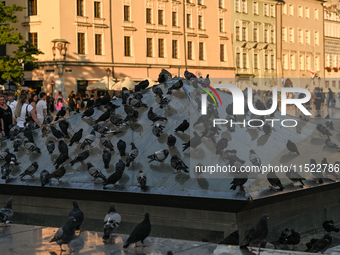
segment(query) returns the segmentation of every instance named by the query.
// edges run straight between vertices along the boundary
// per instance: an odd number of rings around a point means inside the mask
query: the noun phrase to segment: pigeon
[[[63,181],[60,181],[60,177],[61,179],[66,173],[66,169],[63,167],[61,167],[57,169],[50,174],[49,174],[47,178],[50,179],[54,178],[58,180],[58,182],[62,182]]]
[[[333,165],[330,165],[327,160],[328,159],[324,157],[321,162],[321,169],[324,174],[325,172],[325,176],[333,175],[336,179],[338,176],[335,172],[333,168]]]
[[[216,149],[216,155],[221,155],[222,151],[228,147],[228,139],[226,138],[222,138],[217,142]]]
[[[325,123],[326,127],[332,130],[334,130],[333,123],[331,119],[330,118],[329,113],[325,118]]]
[[[102,135],[100,139],[101,144],[104,146],[104,151],[107,147],[110,151],[114,151],[114,147],[110,140],[104,135]]]
[[[161,96],[159,104],[160,104],[160,107],[161,109],[164,108],[165,105],[167,108],[171,100],[171,96],[172,92],[169,88],[168,91],[165,95],[163,95]]]
[[[275,187],[279,187],[282,192],[285,189],[280,180],[277,176],[275,172],[273,171],[272,171],[267,174],[267,179],[271,185],[272,186],[268,186],[275,191]]]
[[[39,167],[37,162],[33,162],[20,176],[19,174],[20,179],[22,180],[24,176],[28,175],[32,177],[30,178],[34,178],[34,173],[38,170],[38,166]]]
[[[49,113],[46,113],[48,114],[44,117],[43,124],[51,124],[53,120],[53,116]]]
[[[139,112],[135,110],[133,110],[129,112],[124,120],[123,120],[124,122],[131,121],[132,123],[137,122],[137,120],[139,116]]]
[[[87,163],[88,171],[90,175],[95,179],[91,180],[94,181],[99,178],[101,178],[104,182],[106,179],[106,178],[104,174],[98,169],[94,167],[91,163]]]
[[[183,120],[183,121],[175,130],[175,132],[181,131],[184,135],[184,131],[186,131],[189,127],[190,124],[189,123],[187,120]]]
[[[124,244],[123,248],[128,248],[131,243],[136,243],[136,248],[137,246],[137,242],[141,241],[143,247],[147,247],[147,245],[144,245],[144,241],[149,235],[151,231],[151,225],[149,217],[149,213],[145,213],[145,215],[144,219],[141,223],[137,225],[128,238]]]
[[[187,148],[191,147],[195,149],[197,149],[195,148],[201,144],[201,138],[197,133],[196,131],[192,132],[194,133],[194,137],[190,139],[187,143],[183,143],[182,145],[184,145],[182,152],[183,150],[184,152]]]
[[[119,108],[120,106],[113,104],[115,103],[110,102],[103,108],[105,108],[111,112],[112,113],[116,112],[115,111],[115,109]]]
[[[43,138],[47,136],[51,131],[51,124],[42,124],[41,128],[42,136]]]
[[[337,233],[340,231],[340,229],[334,226],[334,221],[332,220],[328,221],[323,222],[323,226],[324,230],[328,233],[331,233],[333,231]]]
[[[290,232],[289,229],[286,228],[284,231],[282,231],[280,238],[277,242],[281,244],[294,245],[294,246],[300,243],[300,234],[293,229],[292,228]]]
[[[328,138],[325,142],[328,147],[338,152],[340,152],[340,149],[337,144],[336,144],[329,139]]]
[[[286,146],[290,153],[297,153],[299,156],[300,154],[295,143],[294,143],[289,140],[288,141],[286,145]]]
[[[5,227],[11,227],[6,223],[13,217],[12,202],[16,201],[12,198],[9,198],[7,203],[6,203],[5,207],[1,208],[0,211],[0,222],[2,222],[3,223]]]
[[[59,124],[59,127],[62,132],[63,132],[64,136],[64,137],[69,139],[70,138],[68,134],[68,131],[67,131],[69,127],[70,124],[65,120],[61,120],[58,124]]]
[[[63,250],[62,247],[63,244],[67,244],[68,246],[75,236],[75,226],[77,222],[75,218],[73,217],[69,217],[66,223],[66,225],[58,229],[53,238],[52,238],[50,242],[55,242],[59,245],[60,245],[61,252],[67,250]],[[70,248],[70,252],[71,252],[75,251],[69,247]]]
[[[13,145],[14,149],[14,152],[18,152],[20,147],[22,146],[24,142],[22,138],[18,137],[19,138],[15,138]]]
[[[148,119],[154,122],[161,120],[167,121],[166,120],[168,119],[157,114],[153,112],[153,107],[150,107],[149,111],[148,112]]]
[[[235,161],[242,163],[240,164],[244,164],[245,162],[245,161],[241,159],[236,155],[237,151],[238,150],[232,149],[234,150],[227,150],[223,151],[223,155],[222,155],[227,161],[232,162],[237,162]]]
[[[68,147],[66,143],[62,140],[61,139],[58,143],[58,149],[61,154],[68,154]]]
[[[114,237],[113,233],[119,226],[121,222],[121,217],[119,213],[117,212],[113,203],[111,203],[110,208],[107,215],[105,216],[104,221],[104,232],[103,239],[106,240],[110,238],[110,237]]]
[[[94,107],[89,107],[91,108],[86,109],[83,113],[81,117],[82,118],[87,117],[91,117],[94,113]]]
[[[100,123],[98,122],[103,122],[103,121],[105,122],[110,118],[111,112],[108,110],[102,114],[95,122],[95,124]]]
[[[125,164],[120,158],[119,161],[116,165],[115,168],[115,172],[105,180],[104,179],[103,185],[104,190],[108,184],[114,184],[115,188],[117,186],[116,182],[118,182],[122,177],[122,175],[124,171],[125,167]]]
[[[29,142],[34,143],[33,135],[32,130],[28,129],[25,129],[23,133],[24,133],[24,135],[28,140]]]
[[[317,179],[320,185],[321,184],[323,183],[323,174],[319,169],[318,171],[318,166],[316,160],[314,159],[310,159],[309,169],[312,173],[313,177]]]
[[[236,190],[237,186],[239,186],[241,191],[244,191],[245,187],[244,186],[245,183],[247,182],[248,178],[247,174],[244,172],[240,172],[233,180],[230,184],[232,184],[233,185],[229,188],[232,190]]]
[[[291,180],[293,185],[296,182],[300,182],[303,187],[304,185],[303,180],[307,180],[305,178],[301,177],[301,175],[297,172],[291,168],[290,168],[288,172],[286,172],[286,174],[287,178]]]
[[[30,142],[27,140],[24,141],[25,147],[29,152],[34,152],[41,153],[41,151],[34,143]]]
[[[9,178],[9,174],[11,173],[14,166],[14,165],[9,163],[5,163],[5,164],[1,166],[1,172],[2,176],[1,179],[5,179],[8,180]]]
[[[46,147],[47,147],[47,151],[48,151],[51,156],[53,152],[54,152],[55,148],[55,143],[54,142],[50,140],[47,144]]]
[[[12,154],[9,156],[9,160],[11,161],[11,157],[12,157],[11,155],[16,156],[15,155],[10,153],[9,148],[6,148],[3,153],[2,151],[0,154],[0,160],[5,160],[6,156],[8,159],[7,155]],[[6,161],[8,164],[9,162],[7,162],[7,159]]]
[[[128,105],[124,105],[124,111],[128,116],[129,114],[129,113],[133,112],[134,108],[132,106]]]
[[[188,166],[186,166],[184,162],[179,158],[178,157],[177,155],[173,155],[171,159],[171,165],[173,168],[177,170],[176,174],[180,172],[182,169],[185,173],[189,173]]]
[[[11,140],[15,139],[15,138],[20,132],[20,127],[17,125],[15,125],[10,128],[10,132]]]
[[[144,171],[139,171],[139,172],[136,177],[137,180],[142,190],[146,190],[146,187],[147,177],[145,173],[142,172]]]
[[[152,162],[153,161],[157,161],[162,163],[168,156],[169,155],[169,151],[168,149],[165,149],[157,151],[153,154],[146,157],[150,159],[148,163]]]
[[[133,94],[133,99],[135,99],[139,101],[141,101],[141,100],[143,97],[142,93],[138,92],[137,92]]]
[[[60,165],[64,164],[67,159],[69,159],[69,158],[68,154],[65,154],[63,153],[59,155],[54,164],[55,165],[55,169],[58,169]]]
[[[158,81],[159,83],[163,83],[171,79],[172,79],[172,77],[171,73],[164,69],[162,69],[160,75],[159,73]]]
[[[69,213],[69,217],[74,217],[76,221],[75,225],[74,225],[76,230],[78,230],[82,231],[80,227],[84,219],[84,215],[83,211],[81,211],[77,202],[75,201],[73,201],[73,210]]]
[[[277,243],[282,244],[287,240],[287,238],[291,233],[291,231],[287,228],[285,228],[281,233],[281,234],[278,240],[277,239]]]
[[[136,108],[145,107],[147,107],[147,105],[139,100],[138,100],[134,98],[129,98],[128,101],[130,105]]]
[[[107,169],[109,168],[109,166],[111,159],[112,156],[111,153],[105,150],[104,150],[102,155],[102,159],[104,163],[104,168]]]
[[[174,137],[174,136],[170,134],[167,139],[167,144],[169,147],[171,151],[172,149],[173,148],[177,148],[175,147],[176,141],[176,137]]]
[[[6,163],[13,165],[17,165],[21,164],[17,161],[17,158],[15,154],[10,153],[9,149],[7,147],[4,152],[2,157],[3,157]]]
[[[267,109],[263,102],[262,102],[259,100],[258,99],[255,103],[255,106],[257,110],[266,110]]]
[[[328,129],[324,126],[322,124],[318,124],[316,127],[316,128],[320,133],[322,136],[326,135],[329,139],[331,135],[332,137],[332,135]]]
[[[123,132],[119,131],[113,131],[111,130],[105,126],[97,124],[96,123],[93,127],[94,130],[98,132],[102,135],[107,134],[111,134],[115,135]]]
[[[125,87],[123,87],[121,93],[120,91],[120,96],[122,99],[122,104],[125,105],[126,103],[127,97],[128,99],[130,95],[130,91]]]
[[[186,70],[184,73],[185,78],[190,81],[190,80],[195,79],[197,79],[196,75],[195,75],[192,73]]]
[[[326,234],[320,239],[315,242],[310,249],[306,250],[306,252],[316,253],[320,252],[324,253],[323,252],[329,248],[332,242],[332,237],[328,234]]]
[[[84,151],[78,154],[76,158],[70,162],[71,166],[72,166],[77,163],[80,162],[81,162],[82,166],[84,164],[83,162],[87,157],[88,159],[90,152],[89,154],[89,150],[85,150],[87,151]]]
[[[121,156],[125,156],[126,145],[125,141],[121,140],[120,139],[117,143],[117,147],[119,151],[120,155]]]
[[[180,80],[179,81],[175,83],[171,86],[169,90],[178,90],[182,88],[183,86],[183,82],[184,81]]]
[[[110,122],[114,125],[115,125],[115,127],[121,126],[125,126],[128,124],[124,123],[123,119],[115,115],[112,115],[110,118]]]
[[[83,131],[82,127],[80,130],[75,133],[74,134],[70,140],[69,146],[72,146],[74,142],[75,143],[79,143],[80,139],[81,140],[83,132]]]
[[[261,160],[255,152],[254,150],[250,150],[249,159],[252,164],[257,167],[258,167],[259,170],[261,170],[262,166]]]
[[[219,243],[219,244],[230,245],[239,245],[239,232],[240,231],[236,230],[233,232]]]
[[[254,241],[261,241],[265,239],[266,239],[268,232],[268,228],[267,224],[268,216],[267,214],[263,214],[259,221],[255,226],[251,228],[246,236],[242,242],[240,246],[240,248],[245,248],[249,245]],[[251,251],[253,250],[251,246]]]
[[[135,92],[138,92],[145,89],[149,86],[149,82],[147,79],[142,81],[137,85],[135,85]]]
[[[63,118],[66,114],[66,112],[65,107],[62,107],[60,111],[56,114],[55,121],[57,121],[61,118]]]
[[[125,162],[126,167],[129,167],[131,162],[133,162],[138,155],[138,151],[139,152],[137,148],[134,143],[131,143],[132,148],[129,154],[128,155],[127,159],[126,160],[126,164]]]
[[[309,248],[310,250],[312,247],[319,239],[312,238],[310,241],[311,242],[306,243],[307,248],[306,252]]]
[[[161,121],[156,121],[155,123],[154,121],[154,126],[152,130],[152,132],[155,136],[156,134],[156,137],[160,137],[161,133],[162,134],[165,127],[163,122]]]
[[[157,96],[160,98],[162,97],[163,93],[162,89],[158,86],[160,85],[154,85],[152,88],[152,92]]]
[[[262,128],[264,132],[267,136],[271,134],[272,128],[270,124],[266,122],[263,126]]]
[[[41,186],[44,187],[49,181],[49,175],[50,175],[48,171],[44,169],[40,174],[40,176]]]
[[[91,145],[95,139],[96,137],[95,131],[94,128],[88,136],[87,135],[83,142],[80,148],[80,149],[84,149],[87,146],[91,146]]]
[[[55,136],[57,139],[57,141],[60,139],[65,137],[64,133],[62,131],[58,130],[52,125],[51,128],[53,136]]]

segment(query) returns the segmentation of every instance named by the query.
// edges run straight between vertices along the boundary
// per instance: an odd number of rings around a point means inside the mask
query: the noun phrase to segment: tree
[[[9,80],[13,82],[18,83],[19,81],[24,75],[19,64],[19,59],[23,60],[25,71],[31,71],[38,68],[38,64],[34,61],[38,60],[33,56],[36,56],[44,53],[40,51],[22,36],[20,32],[19,33],[14,25],[19,21],[15,14],[16,13],[24,10],[25,8],[14,4],[6,6],[0,1],[0,45],[12,45],[16,46],[16,50],[13,51],[12,54],[0,57],[0,83],[4,83],[4,80]]]

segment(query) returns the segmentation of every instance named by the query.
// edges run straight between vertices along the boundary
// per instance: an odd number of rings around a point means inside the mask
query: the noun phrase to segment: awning
[[[111,89],[115,84],[114,80],[110,78],[109,80],[107,76],[105,76],[102,78],[97,82],[89,85],[86,89],[89,90],[111,90]]]
[[[125,78],[118,82],[114,84],[114,86],[110,89],[113,90],[122,90],[123,87],[125,87],[129,90],[134,90],[136,85],[137,85],[137,83],[133,81],[128,77]]]

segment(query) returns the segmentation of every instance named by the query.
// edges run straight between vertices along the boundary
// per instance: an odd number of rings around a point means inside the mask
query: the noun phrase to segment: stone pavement
[[[207,255],[211,254],[216,255],[255,255],[258,251],[252,252],[245,250],[240,250],[238,246],[233,246],[219,245],[208,243],[187,241],[183,240],[167,239],[148,237],[144,243],[151,246],[143,248],[141,247],[135,248],[133,244],[127,249],[122,248],[124,242],[128,236],[118,234],[110,243],[104,244],[102,240],[102,233],[88,231],[84,231],[73,240],[70,246],[77,251],[73,254],[84,254],[109,255],[113,254],[128,255],[136,254],[141,255],[166,255],[169,250],[174,254],[187,255]],[[49,243],[57,230],[56,228],[11,224],[11,228],[5,228],[1,227],[0,232],[0,255],[7,255],[16,254],[35,255],[51,254],[52,255],[61,254],[59,247],[56,243]],[[265,255],[307,255],[312,253],[290,251],[272,250],[266,249],[260,254]],[[69,250],[63,245],[64,249],[68,250],[62,254],[70,254]]]

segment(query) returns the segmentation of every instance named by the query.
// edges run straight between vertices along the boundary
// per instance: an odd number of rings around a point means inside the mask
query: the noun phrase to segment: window
[[[197,4],[200,5],[202,5],[202,0],[198,0]]]
[[[307,70],[311,70],[311,63],[310,58],[311,60],[310,56],[307,56],[306,59],[306,68]]]
[[[6,45],[0,45],[0,56],[6,56],[7,54],[6,49]]]
[[[204,60],[204,43],[203,42],[199,42],[199,60]]]
[[[101,18],[101,2],[96,2],[95,0],[94,5],[94,17],[97,18]]]
[[[176,12],[172,12],[172,26],[177,26],[177,13]]]
[[[300,66],[300,70],[304,70],[304,57],[305,56],[301,55],[299,57]]]
[[[271,17],[275,17],[275,6],[274,5],[270,5],[270,15]]]
[[[178,57],[178,51],[177,40],[172,40],[172,58],[177,59]]]
[[[287,4],[283,4],[282,7],[282,13],[285,15],[287,15]]]
[[[318,20],[319,18],[319,13],[317,8],[316,10],[315,8],[314,13],[315,20]]]
[[[124,39],[124,56],[129,56],[127,57],[131,56],[131,40],[129,36],[125,36]]]
[[[258,54],[255,53],[254,56],[254,69],[258,69]]]
[[[235,30],[236,37],[236,41],[240,41],[240,27],[237,26]]]
[[[158,10],[158,23],[159,25],[163,25],[163,10]]]
[[[271,43],[274,44],[275,42],[275,34],[274,30],[271,30]]]
[[[191,28],[191,14],[187,14],[187,28]]]
[[[269,55],[265,54],[265,69],[268,69],[268,56]]]
[[[239,68],[240,68],[240,53],[236,53],[236,67]]]
[[[130,6],[128,6],[124,5],[124,21],[130,21]]]
[[[152,44],[152,38],[147,38],[147,57],[151,57],[153,56],[152,47],[153,47]]]
[[[296,69],[295,60],[295,55],[290,55],[290,57],[291,69],[294,70]]]
[[[240,12],[240,0],[235,0],[235,10],[236,12]]]
[[[152,18],[151,10],[152,9],[148,8],[146,10],[146,22],[147,24],[151,24],[152,22],[151,18]]]
[[[297,39],[299,39],[299,43],[302,44],[303,44],[303,32],[300,28],[299,30],[298,35],[299,38]]]
[[[96,34],[95,37],[95,55],[102,55],[102,35],[98,34]]]
[[[203,28],[203,18],[200,14],[198,17],[198,29],[202,30]]]
[[[275,68],[275,60],[274,55],[271,55],[271,69],[274,70]]]
[[[254,42],[258,42],[258,31],[256,27],[255,27],[253,31],[253,36],[254,40],[253,38]]]
[[[314,62],[315,60],[315,67],[316,71],[320,71],[320,65],[319,60],[319,56],[316,56]]]
[[[243,68],[246,69],[247,69],[247,54],[245,53],[243,53]]]
[[[305,10],[305,17],[309,19],[310,17],[310,12],[309,7],[306,7]]]
[[[223,19],[219,19],[219,30],[220,32],[224,32],[224,20]]]
[[[268,43],[268,29],[265,29],[264,32],[264,42],[267,43]]]
[[[220,44],[220,61],[223,62],[225,61],[225,55],[224,57],[225,53],[224,48],[224,44]]]
[[[294,30],[295,29],[291,28],[289,30],[289,40],[290,42],[294,42]]]
[[[78,54],[85,54],[85,33],[78,33]]]
[[[158,39],[158,57],[160,58],[164,58],[164,39]]]
[[[188,41],[188,59],[191,60],[192,60],[192,42],[190,41]]]
[[[293,5],[289,5],[289,14],[290,16],[294,16],[294,6]]]
[[[300,6],[298,8],[299,17],[303,17],[303,8],[304,7]]]
[[[286,70],[288,70],[288,58],[287,54],[283,54],[283,68]]]
[[[268,4],[264,4],[264,16],[268,16]]]
[[[246,41],[246,27],[242,27],[242,40],[245,41]]]
[[[306,37],[306,44],[310,44],[310,31],[308,30],[305,31]]]
[[[30,33],[28,34],[29,36],[29,41],[31,45],[36,47],[37,49],[38,47],[38,34],[36,33]]]
[[[28,16],[38,15],[37,14],[37,0],[28,0]],[[79,0],[78,1],[79,3]]]
[[[223,6],[223,0],[219,0],[219,8],[223,8],[224,4]]]
[[[319,45],[319,32],[317,31],[315,31],[315,34],[314,39],[315,45]]]
[[[254,15],[258,15],[258,2],[253,2],[253,13]]]
[[[247,0],[242,0],[242,11],[243,13],[247,13]]]
[[[282,40],[285,42],[287,42],[287,29],[288,28],[284,27],[282,29]]]

